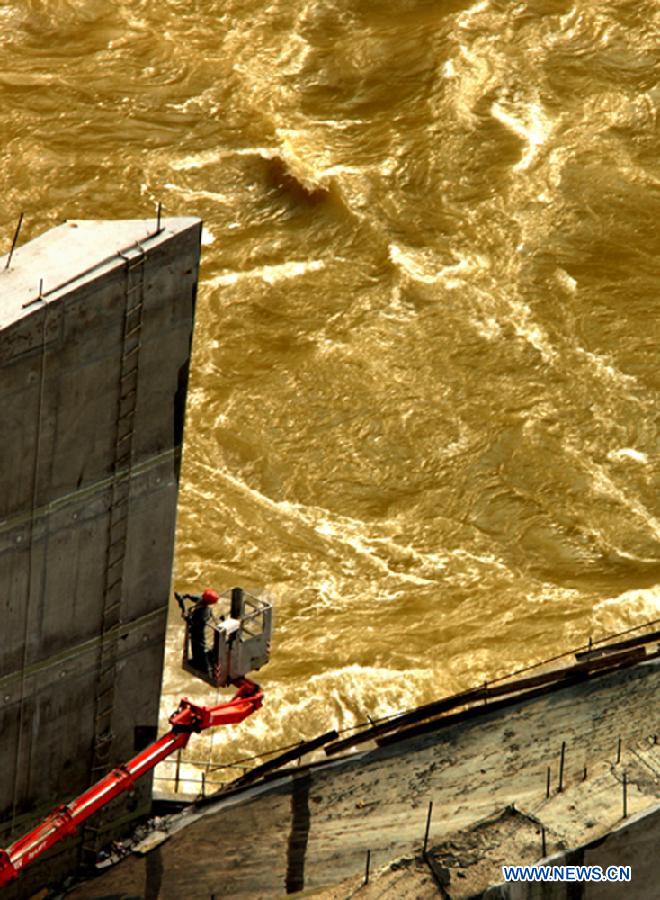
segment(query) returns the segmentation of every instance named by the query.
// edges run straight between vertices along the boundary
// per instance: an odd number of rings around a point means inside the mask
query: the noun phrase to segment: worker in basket
[[[208,676],[213,677],[214,663],[214,633],[213,626],[218,623],[211,607],[219,601],[219,594],[214,590],[206,588],[201,595],[181,594],[175,594],[188,628],[193,666]],[[185,608],[185,600],[192,602],[189,607]]]

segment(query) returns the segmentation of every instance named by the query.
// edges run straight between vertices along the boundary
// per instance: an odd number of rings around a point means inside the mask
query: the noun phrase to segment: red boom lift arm
[[[211,707],[198,706],[183,697],[177,710],[170,718],[171,730],[136,756],[129,762],[114,769],[73,801],[56,809],[35,828],[5,850],[0,849],[0,888],[14,881],[26,866],[61,840],[75,833],[83,822],[117,796],[131,788],[134,782],[175,751],[186,747],[191,735],[219,725],[238,724],[262,706],[263,690],[252,681],[243,678],[233,682],[238,689],[231,701]]]

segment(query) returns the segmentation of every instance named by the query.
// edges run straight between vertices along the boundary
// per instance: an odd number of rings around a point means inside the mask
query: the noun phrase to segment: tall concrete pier
[[[0,259],[0,763],[0,846],[5,846],[58,803],[65,802],[155,737],[173,549],[178,479],[199,260],[201,223],[194,218],[154,221],[69,221],[16,250],[9,267]],[[84,833],[26,872],[20,894],[72,866],[86,849],[91,853],[124,823],[149,809],[151,785],[147,778],[131,794],[114,802]]]

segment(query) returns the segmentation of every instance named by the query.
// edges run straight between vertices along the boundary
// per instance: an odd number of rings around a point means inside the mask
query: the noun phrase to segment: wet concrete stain
[[[294,779],[291,797],[292,820],[289,841],[287,863],[286,889],[287,895],[303,890],[304,886],[304,870],[310,823],[309,798],[310,776],[308,772]]]

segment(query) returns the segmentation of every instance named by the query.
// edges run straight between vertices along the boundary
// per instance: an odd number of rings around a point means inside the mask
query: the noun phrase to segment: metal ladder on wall
[[[127,544],[132,452],[137,397],[144,297],[144,285],[146,252],[137,244],[134,249],[121,254],[126,261],[126,284],[119,382],[119,393],[109,520],[109,530],[106,560],[102,625],[102,641],[100,662],[96,681],[93,759],[91,775],[94,782],[110,769],[110,755],[113,739],[112,726],[123,585],[123,568]],[[99,848],[100,829],[88,825],[83,833],[82,854],[83,863],[94,863]]]

